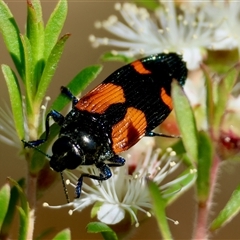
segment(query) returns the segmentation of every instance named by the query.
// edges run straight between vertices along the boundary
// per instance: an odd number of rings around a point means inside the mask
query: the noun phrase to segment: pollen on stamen
[[[108,45],[109,41],[109,39],[107,38],[103,38],[103,43],[104,45]]]
[[[146,214],[149,218],[150,217],[152,216],[150,212],[146,212]]]
[[[171,162],[170,163],[170,167],[173,167],[177,164],[173,161]]]
[[[158,29],[158,32],[161,34],[163,34],[164,30],[162,29]]]
[[[190,174],[193,174],[197,172],[197,169],[190,169]]]
[[[69,210],[68,213],[71,217],[74,211],[73,210]]]
[[[41,205],[44,207],[49,207],[49,204],[46,202],[45,202]]]
[[[172,219],[167,217],[168,220],[172,222],[176,225],[180,224],[179,223],[179,221],[175,220]]]
[[[90,43],[91,41],[92,43],[96,41],[96,37],[95,36],[91,34],[88,39],[89,39]]]
[[[44,110],[46,109],[45,105],[41,105],[41,109]]]
[[[118,51],[114,50],[111,51],[112,55],[117,56],[118,55]]]
[[[139,227],[139,223],[137,222],[135,225],[136,228]]]
[[[172,153],[172,148],[170,147],[169,146],[166,150],[166,152],[170,153],[171,151]]]
[[[94,27],[97,29],[99,29],[103,26],[102,25],[101,21],[97,21],[94,23]]]
[[[50,96],[46,96],[45,99],[47,102],[51,100],[51,97]]]
[[[183,15],[178,15],[178,17],[177,17],[179,21],[182,21],[183,19]]]
[[[114,5],[114,9],[117,11],[120,11],[122,7],[121,4],[122,3],[117,3]]]
[[[71,183],[69,179],[68,179],[65,181],[66,185],[72,184]]]
[[[193,39],[197,39],[198,37],[195,33],[192,37]]]
[[[176,152],[175,151],[171,151],[169,155],[172,157],[176,156]]]

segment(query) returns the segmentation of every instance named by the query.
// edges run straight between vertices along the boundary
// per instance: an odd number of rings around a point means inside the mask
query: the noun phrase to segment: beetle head
[[[84,156],[81,150],[75,144],[70,137],[64,136],[62,136],[56,140],[53,145],[52,150],[53,154],[51,157],[50,161],[50,165],[55,171],[60,172],[66,169],[74,169],[80,165],[84,162]]]

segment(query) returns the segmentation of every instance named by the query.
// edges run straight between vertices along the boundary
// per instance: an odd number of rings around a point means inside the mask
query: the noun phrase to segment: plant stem
[[[214,190],[217,179],[217,175],[220,164],[220,160],[216,154],[215,155],[213,159],[213,162],[210,175],[210,190],[208,198],[206,202],[199,202],[198,206],[197,217],[197,221],[194,235],[193,239],[202,239],[207,240],[208,238],[208,220],[209,214],[211,211],[211,206],[212,208]]]

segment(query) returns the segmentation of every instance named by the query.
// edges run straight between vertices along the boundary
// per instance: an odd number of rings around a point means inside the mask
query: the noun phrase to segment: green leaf
[[[161,232],[163,239],[173,239],[169,228],[167,218],[165,213],[166,201],[162,196],[162,195],[158,187],[154,182],[150,181],[148,181],[149,190],[153,205],[153,211],[157,221],[159,229]]]
[[[81,92],[96,78],[101,71],[102,70],[102,66],[100,65],[94,65],[85,68],[79,72],[67,86],[67,88],[69,88],[73,95],[77,96]],[[62,94],[61,93],[53,103],[50,109],[53,109],[57,111],[61,111],[71,100]]]
[[[35,174],[39,172],[44,166],[46,159],[46,155],[43,153],[46,153],[48,149],[52,142],[58,134],[60,129],[60,128],[57,124],[53,124],[50,128],[50,133],[47,141],[40,146],[39,148],[41,152],[37,151],[36,149],[32,149],[32,151],[34,151],[29,168],[29,171],[33,174]],[[40,137],[40,139],[44,139],[45,137],[45,133],[43,133]]]
[[[208,50],[207,53],[207,58],[205,64],[209,67],[214,71],[220,74],[225,74],[231,66],[232,66],[237,62],[239,61],[239,52],[237,48],[233,48],[232,50],[217,50],[219,51],[213,50]],[[217,58],[217,62],[216,60]]]
[[[16,75],[15,74],[11,69],[10,67],[6,65],[2,65],[2,69],[6,83],[7,83],[8,90],[10,98],[11,105],[14,119],[16,130],[20,140],[24,138],[25,131],[24,133],[24,119],[22,106],[22,102],[21,93]]]
[[[19,200],[19,193],[16,187],[12,187],[10,196],[10,200],[6,216],[5,217],[1,230],[1,236],[9,236],[10,234],[11,229],[11,225],[12,225],[15,213],[17,203]],[[20,179],[18,182],[18,184],[22,187],[23,187],[25,182],[24,179]]]
[[[36,102],[40,105],[45,95],[47,89],[54,74],[56,70],[56,68],[61,56],[66,42],[70,35],[71,34],[66,34],[59,40],[52,50],[47,61],[43,72],[35,98]]]
[[[30,112],[32,112],[33,111],[32,106],[32,102],[35,90],[36,87],[33,81],[33,64],[32,51],[30,43],[27,37],[23,35],[21,35],[21,38],[24,49],[25,63],[25,83],[26,93],[28,100],[27,99],[28,105],[28,111],[30,108]]]
[[[107,240],[118,240],[118,238],[115,232],[107,225],[103,223],[99,222],[90,222],[87,226],[87,232],[90,233],[101,233],[104,239]]]
[[[0,30],[3,36],[4,41],[9,52],[20,76],[24,79],[24,62],[23,47],[20,38],[20,33],[17,25],[13,16],[6,3],[5,3],[1,0],[0,1]]]
[[[10,186],[7,182],[0,190],[0,204],[1,208],[0,215],[0,229],[1,229],[6,215],[7,213],[8,208],[10,199]]]
[[[240,206],[239,202],[240,196],[240,184],[233,193],[231,197],[225,206],[216,218],[212,223],[209,229],[213,231],[222,227],[232,220],[239,212],[240,210]]]
[[[137,3],[136,4],[149,10],[153,11],[157,9],[157,7],[158,9],[160,5],[158,1],[150,0],[151,1],[141,0],[135,0],[133,1]]]
[[[107,52],[102,55],[101,56],[101,60],[104,61],[117,61],[127,63],[129,63],[135,60],[136,59],[132,57],[128,57],[124,55],[118,54],[114,54],[110,52]]]
[[[27,215],[29,211],[29,207],[28,205],[27,198],[21,185],[20,186],[21,182],[17,183],[19,182],[17,182],[13,179],[9,177],[7,178],[10,182],[10,183],[14,185],[18,191],[19,192],[19,196],[21,201],[21,204],[22,208],[26,214]]]
[[[66,0],[60,0],[51,15],[47,23],[45,30],[45,40],[44,55],[44,59],[48,59],[49,55],[52,50],[58,39],[64,24],[67,14],[68,7],[67,2]]]
[[[71,239],[71,234],[70,229],[66,228],[68,229],[65,229],[58,233],[53,239],[54,240],[67,240]]]
[[[196,124],[193,112],[189,102],[181,87],[178,83],[177,81],[173,81],[172,84],[172,90],[171,92],[173,100],[174,109],[175,111],[178,124],[180,130],[183,143],[187,153],[189,156],[192,162],[196,162],[197,161],[198,151],[198,146],[197,131]]]
[[[226,75],[222,78],[219,84],[217,84],[217,101],[215,107],[215,111],[213,120],[214,120],[213,126],[215,134],[215,135],[218,139],[218,136],[216,136],[217,133],[219,133],[219,129],[222,122],[223,117],[226,110],[227,103],[232,90],[236,82],[239,75],[239,67],[235,67],[231,69],[230,69]]]
[[[206,98],[207,116],[208,124],[211,128],[213,126],[214,116],[215,109],[214,102],[214,90],[213,83],[210,72],[209,68],[206,67],[208,66],[202,65],[202,69],[205,75],[206,81]]]
[[[197,173],[198,171],[197,184],[198,199],[200,203],[205,203],[209,196],[210,186],[210,173],[214,154],[213,151],[212,141],[211,140],[207,134],[203,132],[199,132],[199,149],[198,166]]]
[[[29,224],[29,217],[34,217],[29,215],[29,206],[26,195],[25,195],[24,191],[18,182],[17,182],[13,179],[8,177],[8,180],[15,186],[19,193],[19,195],[21,202],[21,207],[17,207],[18,211],[19,209],[20,219],[19,237],[18,239],[23,240],[27,239],[27,236]]]
[[[90,213],[91,218],[92,218],[96,217],[99,210],[103,203],[101,202],[96,202],[93,206],[91,210],[91,215]]]
[[[32,62],[33,73],[32,78],[34,82],[33,85],[34,89],[32,90],[35,94],[37,84],[40,79],[41,74],[43,69],[44,61],[44,51],[43,53],[44,45],[44,28],[42,16],[42,11],[40,1],[36,0],[30,1],[31,0],[27,1],[27,8],[28,12],[27,17],[27,37],[29,40],[31,46],[32,52],[33,64]]]
[[[19,231],[19,235],[18,239],[21,240],[25,240],[27,239],[28,227],[29,224],[28,220],[28,216],[25,211],[21,207],[17,206],[17,208],[19,212],[20,218]]]
[[[44,229],[44,231],[40,233],[37,237],[33,238],[36,240],[40,240],[49,239],[48,235],[52,233],[54,231],[54,227],[52,227],[50,228]]]

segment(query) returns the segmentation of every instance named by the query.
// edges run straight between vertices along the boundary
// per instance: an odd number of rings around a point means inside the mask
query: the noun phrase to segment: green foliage
[[[198,144],[197,131],[196,124],[193,112],[189,102],[181,87],[180,87],[176,81],[173,81],[172,86],[172,97],[173,99],[174,109],[178,123],[179,128],[181,132],[181,136],[182,138],[183,144],[190,158],[193,163],[197,161],[198,151]]]
[[[149,191],[152,199],[153,205],[153,210],[160,230],[163,238],[166,239],[173,239],[170,230],[168,223],[168,222],[165,211],[166,205],[166,201],[162,196],[161,192],[160,192],[158,187],[154,182],[150,181],[148,183],[149,187]]]
[[[87,232],[92,233],[101,233],[104,239],[107,240],[118,240],[118,238],[115,232],[107,225],[103,223],[99,222],[92,222],[87,225]]]
[[[56,235],[53,239],[54,240],[70,240],[71,238],[71,233],[69,229],[64,229],[66,230],[63,230]]]

